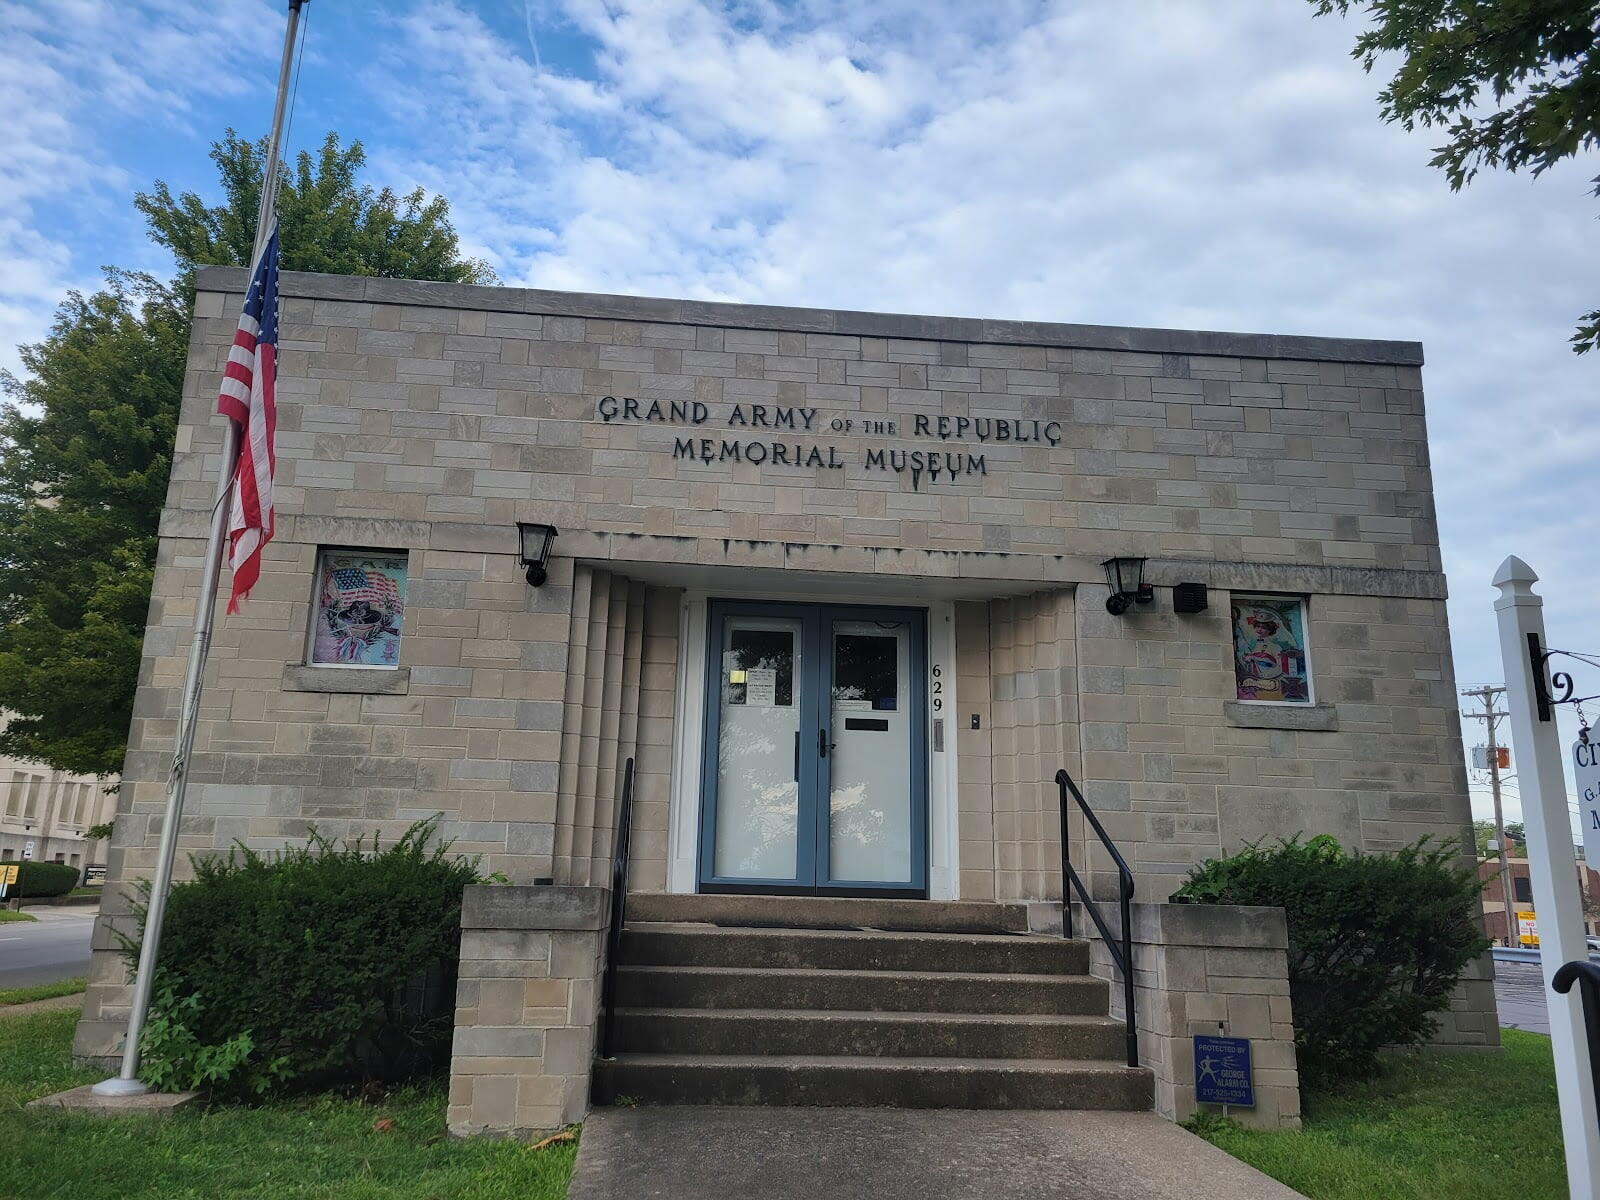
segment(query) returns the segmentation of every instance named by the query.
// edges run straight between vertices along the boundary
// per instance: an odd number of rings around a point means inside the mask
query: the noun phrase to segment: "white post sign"
[[[1548,684],[1547,665],[1534,651],[1546,645],[1542,598],[1531,588],[1538,576],[1525,562],[1513,556],[1504,560],[1493,581],[1502,594],[1495,603],[1512,740],[1517,753],[1530,872],[1563,1135],[1570,1200],[1594,1200],[1600,1193],[1600,1127],[1584,1017],[1578,989],[1562,995],[1550,985],[1557,970],[1567,962],[1588,962],[1588,951],[1571,834],[1567,786],[1556,725],[1547,703],[1541,715],[1540,695]]]
[[[1574,779],[1579,799],[1579,809],[1586,863],[1592,869],[1600,870],[1600,741],[1586,742],[1581,739],[1573,744],[1572,753]]]

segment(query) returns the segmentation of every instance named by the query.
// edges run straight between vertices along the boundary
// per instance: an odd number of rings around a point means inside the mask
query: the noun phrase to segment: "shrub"
[[[1200,864],[1171,899],[1175,902],[1275,906],[1286,910],[1289,945],[1288,967],[1300,1073],[1311,1088],[1375,1072],[1380,1048],[1421,1045],[1438,1027],[1433,1014],[1448,1008],[1450,993],[1467,964],[1489,947],[1479,924],[1480,886],[1475,874],[1462,868],[1456,848],[1424,840],[1393,853],[1347,854],[1332,837],[1318,836],[1302,842],[1298,837],[1267,849],[1255,844],[1235,855]]]
[[[194,879],[174,886],[169,897],[154,988],[161,1025],[142,1044],[146,1078],[175,1087],[204,1075],[214,1091],[251,1095],[278,1089],[404,1078],[445,1065],[452,1029],[462,890],[480,879],[477,858],[453,858],[448,842],[427,848],[438,820],[416,823],[388,849],[360,840],[338,844],[313,833],[306,846],[264,855],[238,845],[225,856],[193,859]],[[137,943],[124,947],[131,965],[137,961]]]
[[[15,890],[8,889],[8,897],[43,898],[65,895],[77,885],[79,874],[78,868],[65,864],[28,861],[21,862]]]
[[[196,1020],[200,1011],[198,996],[178,997],[167,987],[157,996],[141,1039],[141,1075],[159,1091],[223,1090],[260,1096],[266,1094],[281,1079],[287,1065],[285,1055],[268,1061],[256,1056],[254,1040],[248,1032],[239,1034],[218,1045],[204,1045],[187,1023]]]

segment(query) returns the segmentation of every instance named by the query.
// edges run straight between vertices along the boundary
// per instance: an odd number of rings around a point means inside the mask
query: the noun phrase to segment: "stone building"
[[[29,860],[67,864],[84,872],[104,870],[107,843],[87,837],[90,828],[111,820],[116,808],[116,796],[107,790],[110,781],[57,771],[42,763],[0,755],[0,862]],[[7,714],[0,714],[2,728]]]
[[[753,911],[745,895],[849,897],[907,928],[906,904],[988,905],[988,930],[1059,925],[1062,884],[1058,769],[1069,771],[1132,867],[1141,901],[1162,902],[1196,863],[1265,836],[1320,832],[1373,851],[1466,831],[1469,821],[1420,383],[1417,344],[803,310],[293,274],[283,276],[276,537],[245,616],[219,620],[180,844],[186,852],[382,830],[442,812],[445,833],[520,886],[468,901],[452,1127],[527,1131],[579,1112],[588,1088],[596,964],[623,768],[635,763],[629,887],[661,924]],[[123,883],[151,869],[222,429],[211,411],[245,282],[239,270],[206,269],[198,277],[195,329],[111,869]],[[1192,1023],[1248,1025],[1275,1050],[1283,1122],[1296,1116],[1281,930],[1246,914],[1225,930],[1152,910],[1138,919],[1158,1107],[1178,1115],[1194,1105],[1180,1043]],[[101,951],[77,1045],[89,1057],[113,1051],[126,1009],[122,964]],[[1467,986],[1445,1036],[1479,1044],[1497,1039],[1487,982]],[[1097,894],[1112,895],[1116,878],[1074,811],[1067,839]],[[553,528],[543,584],[527,578]]]

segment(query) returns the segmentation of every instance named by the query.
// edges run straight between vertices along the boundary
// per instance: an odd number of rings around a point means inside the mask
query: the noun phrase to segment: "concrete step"
[[[753,967],[1046,974],[1086,974],[1088,969],[1088,943],[1038,935],[730,928],[698,924],[629,924],[623,934],[621,962],[635,965],[728,966]]]
[[[1000,1060],[931,1057],[921,1058],[628,1054],[596,1064],[593,1089],[596,1103],[609,1104],[622,1097],[645,1103],[826,1106],[887,1106],[901,1108],[1149,1110],[1154,1095],[1150,1070],[1128,1067],[1116,1061]]]
[[[618,1010],[618,1047],[622,1053],[840,1056],[1026,1059],[1115,1059],[1124,1052],[1124,1024],[1105,1016],[1066,1016],[879,1012],[650,1008]]]
[[[805,929],[870,929],[933,932],[988,933],[1027,933],[1027,906],[966,901],[901,900],[826,896],[700,895],[632,892],[627,898],[626,917],[629,922],[699,922],[724,926]]]
[[[1067,1015],[1107,1015],[1108,984],[1092,977],[1058,975],[711,967],[635,966],[624,964],[616,973],[620,1008],[817,1009],[864,1011]]]

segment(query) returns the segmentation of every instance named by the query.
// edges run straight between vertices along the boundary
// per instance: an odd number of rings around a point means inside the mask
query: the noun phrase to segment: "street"
[[[95,909],[77,908],[32,910],[36,923],[0,923],[0,988],[34,985],[87,974],[90,958],[90,941],[95,915]]]
[[[1546,1035],[1550,1033],[1541,966],[1537,961],[1523,962],[1498,960],[1494,963],[1496,1001],[1501,1025]]]

